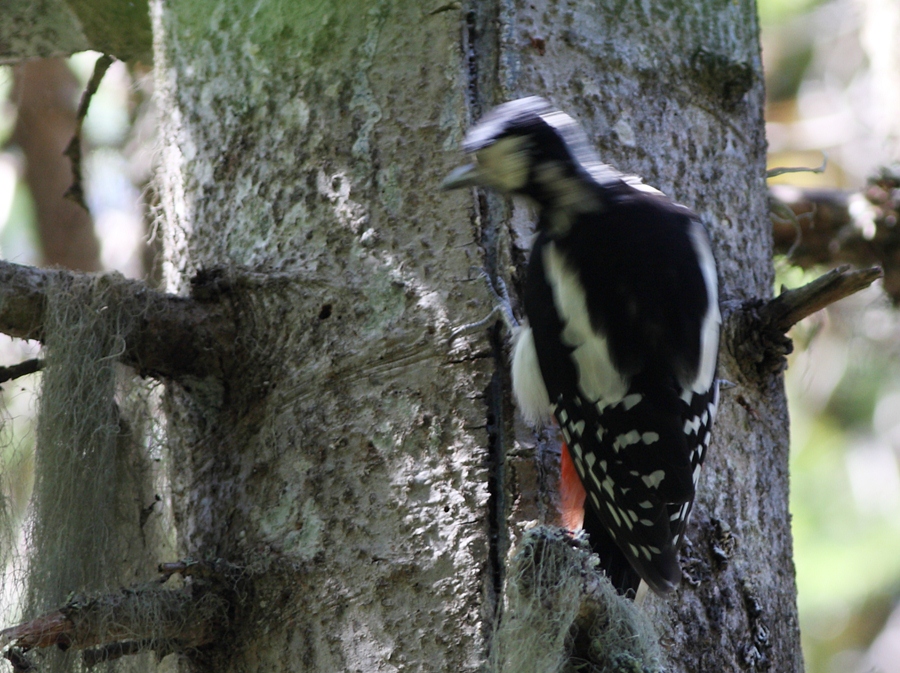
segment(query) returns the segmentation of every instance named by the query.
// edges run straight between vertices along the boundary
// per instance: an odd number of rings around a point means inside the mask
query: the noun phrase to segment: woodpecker
[[[717,407],[716,365],[721,322],[716,268],[707,233],[697,215],[653,188],[602,163],[576,121],[541,98],[531,97],[504,103],[484,116],[465,136],[464,148],[476,161],[456,169],[443,182],[446,189],[479,185],[533,200],[539,215],[525,283],[524,306],[527,322],[515,333],[512,363],[513,390],[521,413],[529,422],[546,422],[555,417],[586,497],[583,525],[606,573],[620,593],[633,596],[642,578],[655,593],[665,595],[679,585],[681,570],[678,558]]]

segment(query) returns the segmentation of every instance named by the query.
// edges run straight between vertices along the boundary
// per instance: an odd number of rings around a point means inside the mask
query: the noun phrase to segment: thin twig
[[[70,141],[63,154],[69,158],[72,164],[73,182],[64,194],[64,198],[68,198],[82,207],[85,211],[90,212],[85,200],[82,171],[82,151],[81,144],[83,123],[88,111],[93,96],[98,89],[103,77],[115,58],[107,54],[102,54],[95,63],[93,73],[82,95],[77,112],[76,129]]]
[[[38,358],[34,358],[22,362],[18,364],[6,367],[0,367],[0,384],[37,372],[43,369],[44,365],[44,360]]]
[[[850,270],[850,265],[842,265],[802,287],[784,291],[761,308],[759,312],[760,318],[766,321],[781,332],[786,332],[797,322],[829,305],[866,288],[884,274],[879,266],[860,270]]]
[[[779,167],[767,170],[766,175],[767,179],[785,174],[806,172],[819,174],[824,172],[827,167],[827,154],[823,153],[823,163],[818,167]]]

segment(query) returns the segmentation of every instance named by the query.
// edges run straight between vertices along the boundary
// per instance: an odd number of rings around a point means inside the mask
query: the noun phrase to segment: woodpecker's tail
[[[562,445],[560,475],[560,512],[563,524],[567,528],[574,531],[583,528],[588,535],[592,551],[598,554],[601,562],[601,568],[610,580],[619,594],[633,598],[637,591],[641,579],[607,532],[605,527],[589,507],[585,507],[585,491],[578,476],[565,442]]]
[[[588,534],[591,550],[600,557],[600,566],[619,594],[633,599],[641,582],[641,578],[631,565],[609,534],[603,524],[590,507],[586,507],[584,516],[583,529]]]

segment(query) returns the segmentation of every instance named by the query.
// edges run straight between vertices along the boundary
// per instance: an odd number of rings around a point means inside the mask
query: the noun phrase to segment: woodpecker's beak
[[[474,163],[461,166],[452,171],[441,183],[441,189],[446,190],[450,190],[480,185],[484,183],[482,173],[478,166]]]

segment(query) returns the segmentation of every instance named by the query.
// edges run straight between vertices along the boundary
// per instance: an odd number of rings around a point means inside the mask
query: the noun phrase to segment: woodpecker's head
[[[567,207],[585,198],[584,187],[592,168],[602,166],[577,123],[569,116],[555,109],[543,98],[530,97],[503,103],[487,114],[468,132],[464,141],[464,150],[474,154],[475,162],[455,169],[442,183],[444,190],[472,186],[490,187],[503,193],[530,196],[543,206]]]

